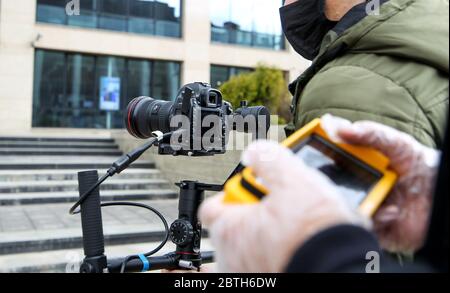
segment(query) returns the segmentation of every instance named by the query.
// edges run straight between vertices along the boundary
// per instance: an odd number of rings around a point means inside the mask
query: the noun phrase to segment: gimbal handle
[[[84,253],[86,257],[80,269],[81,272],[88,273],[103,273],[107,266],[107,260],[104,254],[105,250],[103,227],[101,208],[100,192],[98,186],[85,201],[81,205],[81,216]],[[95,185],[99,178],[97,171],[88,171],[78,173],[79,189],[80,197],[91,188],[91,186]]]
[[[161,270],[175,270],[183,268],[180,264],[179,256],[175,253],[171,253],[164,256],[158,257],[151,257],[147,258],[147,262],[144,262],[140,259],[136,259],[130,260],[127,264],[125,268],[125,273],[132,273],[152,271]],[[116,259],[108,261],[108,272],[113,273],[120,273],[123,259]],[[214,252],[201,252],[201,260],[202,264],[213,263],[214,261]]]
[[[177,248],[176,252],[160,257],[143,257],[135,259],[130,259],[126,264],[124,272],[139,272],[166,269],[170,270],[179,269],[199,269],[203,263],[209,263],[213,262],[213,252],[200,252],[200,245],[202,233],[201,225],[197,218],[198,209],[204,198],[204,191],[220,191],[223,186],[205,184],[189,181],[183,181],[179,184],[180,190],[179,215],[179,221],[186,221],[192,228],[192,237],[190,241],[184,244],[177,243]],[[83,241],[84,252],[86,256],[80,268],[80,273],[100,273],[107,272],[114,273],[120,272],[124,260],[115,260],[107,261],[107,257],[104,255],[105,249],[102,218],[100,194],[98,186],[81,205],[81,210]],[[92,186],[97,182],[99,177],[97,171],[87,171],[78,173],[79,189],[80,197]]]

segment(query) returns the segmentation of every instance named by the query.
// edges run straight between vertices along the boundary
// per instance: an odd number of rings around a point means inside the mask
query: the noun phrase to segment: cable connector
[[[152,133],[153,137],[157,139],[158,142],[161,142],[164,138],[165,137],[164,133],[163,133],[160,131],[155,131],[153,132]]]

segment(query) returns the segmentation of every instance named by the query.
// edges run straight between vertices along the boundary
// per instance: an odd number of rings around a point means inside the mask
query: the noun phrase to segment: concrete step
[[[78,191],[78,180],[65,180],[63,181],[31,181],[9,182],[0,182],[0,199],[2,194],[6,194],[34,192],[34,193],[39,192],[67,192]],[[109,179],[101,185],[101,190],[136,190],[140,189],[145,190],[161,189],[169,187],[169,182],[162,179]]]
[[[0,182],[9,182],[32,181],[50,181],[73,180],[77,180],[79,170],[71,169],[73,170],[0,170]],[[114,177],[116,179],[153,179],[160,178],[161,174],[159,170],[155,169],[129,169]],[[105,174],[107,170],[103,169],[104,170],[99,170],[99,174]]]
[[[5,233],[4,238],[0,240],[0,255],[20,253],[57,250],[71,248],[82,248],[83,240],[81,234],[81,225],[80,228],[59,230],[39,231],[31,235],[28,233]],[[152,226],[138,226],[126,225],[114,227],[104,227],[105,239],[106,245],[114,245],[131,243],[148,242],[157,241],[164,238],[164,229],[161,222],[161,225],[156,224]]]
[[[82,138],[52,137],[19,137],[21,136],[15,137],[6,137],[2,136],[4,137],[0,137],[0,141],[12,141],[25,142],[25,141],[32,142],[80,142],[101,143],[114,143],[114,140],[110,138]]]
[[[0,255],[78,248],[82,247],[82,237],[80,215],[72,216],[68,214],[71,204],[47,204],[43,205],[15,206],[3,207],[0,217]],[[105,241],[109,245],[114,245],[145,242],[159,241],[163,236],[164,227],[161,221],[152,213],[144,209],[128,207],[111,207],[102,209],[102,215],[104,226]],[[142,201],[142,203],[149,205],[161,212],[169,223],[173,222],[177,217],[178,200],[153,200],[151,201]]]
[[[118,145],[113,143],[81,142],[38,142],[16,141],[0,141],[0,147],[5,148],[25,148],[34,149],[53,148],[57,148],[66,149],[70,148],[75,149],[118,149]]]
[[[103,149],[97,149],[91,148],[87,149],[71,148],[63,149],[65,148],[16,148],[0,147],[0,155],[25,155],[30,156],[43,155],[41,156],[58,155],[63,156],[67,155],[78,156],[93,156],[97,155],[108,156],[121,156],[122,152],[119,150],[101,148]]]
[[[0,255],[0,273],[77,273],[79,270],[79,265],[84,257],[82,249],[68,249],[64,250],[18,254]],[[144,243],[112,246],[106,247],[106,254],[109,259],[120,259],[128,255],[146,252],[158,246],[160,242],[146,242]],[[176,249],[174,244],[169,243],[155,256],[161,256],[172,252]],[[209,239],[202,239],[202,251],[213,251],[214,249]],[[214,264],[209,264],[205,266],[214,271]]]
[[[0,170],[51,170],[56,169],[60,170],[71,169],[79,170],[102,169],[109,169],[112,163],[116,161],[121,156],[51,156],[25,156],[9,155],[7,156],[0,156]],[[155,168],[155,164],[153,162],[145,160],[137,160],[130,168],[149,169]]]
[[[26,193],[0,193],[0,206],[23,205],[53,203],[73,203],[77,201],[79,197],[78,192],[28,192]],[[127,200],[131,201],[142,200],[167,199],[173,199],[178,197],[178,193],[176,191],[169,189],[161,189],[143,190],[109,190],[101,192],[102,201],[116,201]]]

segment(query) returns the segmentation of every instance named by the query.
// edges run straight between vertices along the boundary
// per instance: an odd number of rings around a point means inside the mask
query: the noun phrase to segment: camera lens
[[[174,103],[165,101],[156,100],[149,97],[138,97],[130,102],[127,108],[125,118],[125,122],[128,132],[136,138],[145,139],[152,137],[152,133],[155,131],[160,131],[164,133],[170,132],[170,120],[172,115]]]
[[[236,110],[236,114],[240,115],[241,116],[245,119],[248,117],[254,117],[256,122],[256,131],[259,131],[260,126],[261,127],[265,127],[266,132],[269,131],[271,122],[270,119],[271,118],[269,110],[266,107],[262,106],[249,107],[245,106],[246,104],[245,102],[243,105],[244,107]],[[249,128],[247,124],[245,124],[244,127],[244,132],[248,133],[249,132]],[[238,130],[236,126],[237,125],[233,125],[234,130]],[[265,123],[265,125],[260,125],[260,123]]]

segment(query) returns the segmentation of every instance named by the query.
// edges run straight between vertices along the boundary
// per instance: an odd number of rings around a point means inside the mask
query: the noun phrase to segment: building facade
[[[259,63],[276,66],[286,72],[290,80],[296,78],[307,66],[308,62],[295,53],[282,35],[278,14],[281,0],[144,0],[0,0],[0,135],[13,133],[18,134],[40,131],[84,131],[118,129],[123,127],[123,110],[132,98],[143,95],[166,100],[173,100],[181,85],[195,81],[206,81],[217,87],[233,75],[250,71]]]

